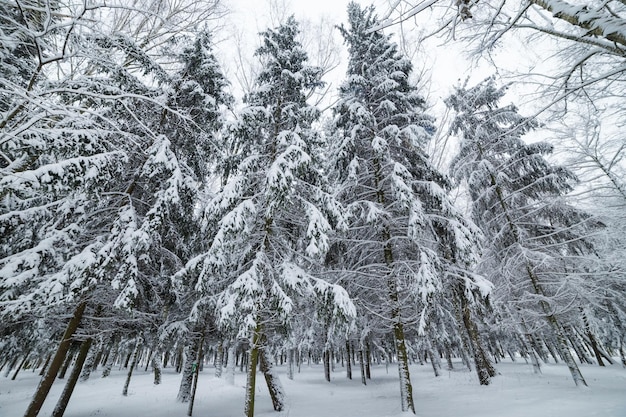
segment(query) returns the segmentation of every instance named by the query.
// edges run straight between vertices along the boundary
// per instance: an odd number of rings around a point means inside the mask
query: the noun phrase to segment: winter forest
[[[229,386],[234,398],[221,415],[255,415],[274,415],[315,416],[292,411],[289,386],[310,373],[305,395],[324,404],[326,387],[364,392],[382,375],[394,386],[386,415],[425,415],[421,388],[461,374],[487,398],[512,368],[525,370],[520,393],[562,368],[568,380],[561,385],[582,395],[606,381],[626,395],[626,4],[625,0],[411,0],[348,4],[337,21],[302,22],[271,0],[273,23],[257,35],[255,50],[226,50],[225,20],[231,12],[226,0],[0,0],[0,368],[0,416],[87,415],[70,411],[85,392],[95,392],[116,377],[115,399],[168,384],[161,400],[178,415],[192,415],[196,393],[209,412]],[[468,62],[481,62],[489,76],[447,80],[442,97],[430,95],[431,74],[446,70],[423,64],[431,41],[459,47]],[[25,377],[18,406],[11,394]],[[455,392],[429,392],[442,403]],[[151,381],[141,389],[132,387],[140,377]],[[329,75],[337,66],[343,69],[336,83]],[[532,58],[520,45],[535,45]],[[459,415],[460,409],[449,408],[444,415]]]

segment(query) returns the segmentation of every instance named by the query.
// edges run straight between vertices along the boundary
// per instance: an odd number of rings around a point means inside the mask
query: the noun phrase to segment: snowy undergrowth
[[[626,417],[626,370],[619,365],[603,367],[581,366],[590,387],[576,388],[565,365],[543,365],[543,375],[533,375],[531,366],[521,362],[506,362],[498,364],[499,375],[493,379],[490,386],[479,386],[474,373],[463,370],[446,371],[436,379],[429,364],[411,366],[417,416],[424,417],[568,417]],[[384,365],[374,366],[368,386],[362,386],[359,378],[347,381],[344,368],[337,366],[331,383],[325,382],[322,365],[304,366],[292,382],[286,378],[286,368],[277,366],[287,395],[287,406],[283,413],[274,412],[266,387],[260,383],[257,388],[256,416],[261,417],[340,417],[407,417],[412,414],[401,413],[398,395],[397,367],[391,365],[387,371]],[[154,417],[186,416],[187,404],[176,403],[175,398],[181,377],[170,368],[165,368],[162,385],[152,385],[152,375],[140,369],[133,374],[128,397],[121,396],[126,371],[114,370],[109,378],[104,379],[95,377],[78,384],[64,417],[106,416],[117,417],[149,416]],[[234,387],[215,377],[213,367],[206,366],[200,376],[193,416],[240,417],[243,413],[245,374],[237,372]],[[0,417],[17,417],[22,416],[39,380],[38,372],[28,370],[20,373],[15,381],[0,377]],[[40,416],[49,416],[63,387],[63,381],[57,381],[41,411]]]

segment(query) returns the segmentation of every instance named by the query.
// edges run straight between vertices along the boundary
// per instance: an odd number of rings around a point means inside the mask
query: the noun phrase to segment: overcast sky
[[[227,19],[227,38],[220,48],[220,56],[226,72],[233,83],[233,89],[236,96],[240,97],[241,88],[250,74],[243,73],[241,69],[257,63],[252,53],[258,45],[258,32],[277,25],[281,18],[294,14],[298,21],[304,22],[304,37],[313,38],[318,35],[324,36],[331,32],[336,36],[338,48],[343,55],[342,65],[326,76],[326,81],[331,83],[333,89],[338,86],[345,74],[346,49],[338,32],[331,25],[345,22],[347,16],[346,9],[351,0],[224,0],[224,4],[232,10]],[[453,85],[469,76],[469,65],[460,52],[459,48],[450,44],[442,45],[442,39],[431,39],[427,47],[419,49],[419,42],[405,42],[406,52],[412,60],[416,71],[425,70],[424,76],[431,76],[432,82],[427,84],[429,91],[424,91],[431,103],[441,105],[442,99],[448,95]],[[404,24],[405,34],[408,39],[417,39],[419,32],[428,30],[429,22],[418,23],[413,20]],[[363,6],[374,5],[379,16],[386,15],[392,0],[355,0]],[[319,34],[316,26],[323,18],[327,22],[323,33]],[[483,74],[490,75],[484,71],[479,74],[474,71],[477,81]],[[306,20],[313,29],[306,32]],[[399,26],[386,31],[399,32]],[[393,40],[399,41],[400,37],[397,33]],[[321,107],[331,103],[327,100]],[[429,70],[436,67],[436,71]]]

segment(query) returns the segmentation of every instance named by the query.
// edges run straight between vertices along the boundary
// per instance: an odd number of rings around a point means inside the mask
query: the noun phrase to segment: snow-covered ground
[[[576,388],[565,365],[544,365],[542,375],[534,375],[531,367],[521,360],[514,363],[506,362],[496,365],[500,374],[486,387],[478,386],[476,375],[465,370],[444,371],[440,377],[434,378],[430,365],[413,365],[411,369],[417,415],[424,417],[626,417],[626,369],[619,365],[605,367],[582,366],[582,371],[589,385],[585,388]],[[325,382],[321,366],[303,366],[293,381],[287,379],[284,370],[280,371],[287,397],[287,408],[281,413],[274,412],[262,377],[258,379],[256,416],[261,417],[365,417],[410,416],[400,412],[396,367],[390,366],[387,373],[385,365],[373,366],[372,377],[367,386],[361,386],[358,366],[353,369],[354,380],[346,380],[344,368],[337,366],[331,383]],[[162,385],[153,386],[151,374],[139,369],[133,374],[128,397],[121,396],[126,371],[114,370],[109,378],[101,379],[99,370],[86,382],[79,382],[65,414],[66,417],[104,416],[127,417],[147,416],[152,417],[187,416],[187,404],[177,403],[175,399],[181,377],[170,368],[165,368]],[[207,365],[200,375],[193,416],[242,417],[245,375],[237,372],[234,387],[213,376],[213,368]],[[39,379],[38,372],[28,370],[20,373],[15,381],[0,376],[0,417],[22,417]],[[41,411],[40,416],[49,416],[63,387],[63,381],[57,381]]]

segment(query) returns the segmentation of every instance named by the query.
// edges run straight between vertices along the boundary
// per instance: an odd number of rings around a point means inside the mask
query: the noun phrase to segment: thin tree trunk
[[[133,371],[137,364],[140,353],[141,341],[139,337],[132,353],[132,361],[129,366],[127,376],[123,390],[122,395],[127,396],[128,394],[128,390]]]
[[[161,353],[160,351],[159,351],[154,355],[153,356],[151,361],[152,365],[152,368],[154,376],[153,384],[155,385],[159,385],[161,383],[162,379]]]
[[[22,368],[26,362],[32,350],[33,349],[29,350],[28,350],[23,359],[18,366],[15,371],[11,379],[11,380],[15,380],[19,372]]]
[[[366,377],[367,379],[371,379],[371,352],[369,340],[367,340],[365,346],[365,371]]]
[[[581,307],[581,310],[583,322],[585,329],[585,333],[591,346],[593,352],[597,360],[598,365],[604,367],[604,363],[602,359],[602,355],[598,347],[598,344],[592,332],[591,331],[591,327],[587,315]]]
[[[585,380],[573,358],[569,349],[566,338],[556,319],[552,314],[547,317],[556,335],[557,339],[559,343],[559,348],[560,354],[566,363],[574,381],[576,386],[581,385],[588,386]]]
[[[294,368],[295,352],[295,348],[292,347],[288,349],[287,356],[287,375],[288,379],[293,380],[294,378]]]
[[[449,343],[446,343],[445,348],[445,353],[447,365],[447,369],[450,371],[454,369],[452,359],[451,353],[451,349]]]
[[[48,354],[46,359],[43,365],[39,374],[40,376],[44,375],[45,372],[49,364],[52,357],[52,353]]]
[[[67,381],[61,396],[58,401],[52,414],[51,417],[62,417],[66,409],[79,377],[92,343],[92,338],[89,338],[82,342],[77,358],[69,378]]]
[[[79,346],[76,342],[72,342],[66,358],[58,374],[57,378],[60,379],[64,379],[67,371],[69,368],[75,355],[76,351],[77,350]]]
[[[528,333],[526,333],[526,337],[528,340],[529,346],[530,344],[528,351],[531,358],[531,360],[533,367],[533,372],[539,374],[541,373],[541,366],[539,360],[538,353],[537,355],[536,343],[532,335]]]
[[[259,351],[259,360],[260,368],[264,375],[265,380],[268,387],[274,410],[279,412],[284,409],[284,402],[285,394],[282,385],[278,376],[275,372],[264,348],[260,346]]]
[[[351,348],[349,339],[347,339],[345,343],[346,349],[346,374],[347,378],[351,380],[352,378],[352,370],[350,352],[351,352]]]
[[[81,381],[86,381],[88,380],[96,362],[96,357],[101,349],[91,349],[90,353],[86,359],[81,371],[80,378]],[[82,344],[81,347],[82,350]]]
[[[495,370],[484,351],[477,328],[476,323],[472,320],[470,306],[463,288],[459,285],[457,293],[459,298],[462,318],[464,327],[465,327],[474,357],[474,362],[480,385],[489,385],[491,377],[495,376]]]
[[[154,349],[150,349],[146,358],[144,372],[147,372],[149,367],[151,366],[152,361],[152,357],[154,353]]]
[[[427,350],[427,354],[432,366],[435,377],[439,377],[440,376],[439,367],[438,367],[434,357],[433,352],[431,347],[430,346]]]
[[[36,391],[23,417],[36,417],[38,414],[49,392],[58,372],[69,349],[72,341],[72,337],[78,327],[87,305],[86,301],[82,301],[78,305],[66,328],[53,359],[48,369],[40,382]]]
[[[261,328],[260,324],[258,324],[253,334],[250,349],[246,389],[244,415],[247,417],[253,417],[254,415],[256,380],[256,374],[259,355],[260,332]]]

